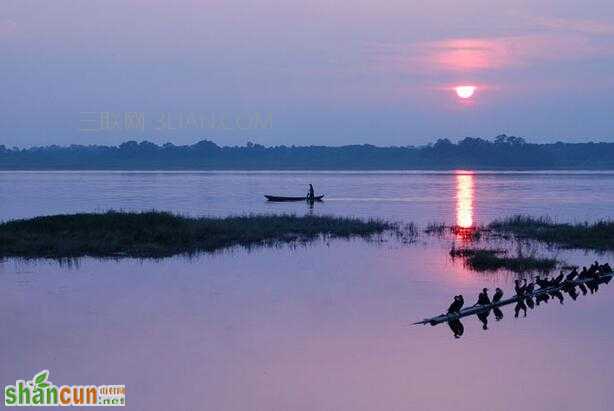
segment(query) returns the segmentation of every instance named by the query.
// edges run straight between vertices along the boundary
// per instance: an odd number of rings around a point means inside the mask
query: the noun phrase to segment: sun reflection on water
[[[472,172],[462,171],[456,171],[456,222],[457,226],[462,229],[472,229],[474,226],[473,210],[474,190],[474,176]]]

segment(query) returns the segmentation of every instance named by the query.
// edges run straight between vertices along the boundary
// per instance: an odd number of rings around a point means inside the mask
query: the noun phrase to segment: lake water
[[[531,410],[611,410],[614,402],[614,361],[608,353],[613,344],[614,288],[604,284],[597,293],[543,304],[515,318],[513,307],[504,307],[501,322],[489,317],[487,331],[476,317],[463,319],[464,335],[456,339],[447,325],[414,326],[410,323],[443,312],[455,294],[462,293],[471,304],[482,287],[499,288],[512,295],[513,273],[475,273],[449,257],[449,249],[462,238],[435,238],[422,234],[414,244],[402,244],[392,239],[317,241],[306,246],[231,250],[192,258],[177,257],[160,260],[101,260],[86,258],[68,264],[45,260],[27,261],[7,259],[0,263],[0,323],[3,331],[0,353],[0,384],[11,384],[44,368],[51,371],[50,380],[57,384],[126,384],[128,409],[135,410],[451,410],[511,410],[520,407]],[[135,210],[161,209],[192,215],[219,215],[290,212],[380,217],[424,226],[432,221],[470,226],[515,213],[550,216],[564,222],[611,218],[614,204],[614,174],[586,172],[497,173],[215,172],[55,172],[0,172],[0,220],[47,214],[114,209]],[[310,182],[328,200],[311,208],[302,203],[276,204],[264,202],[263,194],[302,195]],[[612,256],[521,245],[575,264],[586,265],[596,258],[613,263]]]

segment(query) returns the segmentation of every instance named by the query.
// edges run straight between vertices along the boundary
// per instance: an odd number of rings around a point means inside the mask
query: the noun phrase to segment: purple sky
[[[248,140],[263,144],[354,144],[401,145],[422,144],[443,136],[454,140],[467,136],[492,137],[501,133],[523,136],[532,141],[614,141],[614,3],[610,0],[591,1],[589,6],[576,0],[533,0],[508,2],[440,0],[435,2],[403,0],[378,1],[354,0],[269,1],[239,0],[208,1],[108,0],[35,2],[30,0],[3,0],[0,4],[0,144],[24,146],[47,144],[115,144],[129,138],[185,144],[207,137],[222,145],[244,144]],[[479,87],[471,100],[461,102],[452,88],[465,83]]]

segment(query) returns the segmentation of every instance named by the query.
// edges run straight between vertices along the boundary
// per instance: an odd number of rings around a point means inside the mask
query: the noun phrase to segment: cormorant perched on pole
[[[578,276],[578,272],[576,268],[574,267],[570,273],[566,276],[565,281],[566,281],[570,282],[575,280]]]
[[[454,296],[454,300],[452,304],[450,306],[448,310],[448,314],[458,314],[463,306],[464,304],[464,299],[462,295],[456,295],[458,296]]]
[[[564,276],[563,271],[560,271],[560,272],[559,276],[558,276],[551,281],[551,285],[556,286],[560,285],[560,284],[563,280]]]
[[[515,280],[515,285],[514,289],[516,293],[517,296],[521,296],[523,295],[525,291],[525,287],[521,286],[520,284],[520,280],[516,279],[518,280]]]
[[[549,281],[546,279],[541,279],[541,277],[540,276],[536,276],[535,283],[541,287],[539,288],[546,288],[550,286],[550,281]]]
[[[488,295],[488,289],[486,288],[484,288],[480,294],[479,294],[477,303],[473,306],[482,305],[490,305],[491,303],[490,299]]]
[[[493,296],[492,303],[497,303],[502,299],[503,295],[503,291],[499,288],[497,287],[495,292]]]
[[[529,295],[533,294],[535,286],[535,283],[526,284],[526,278],[525,280],[525,284],[523,287],[523,291],[528,295]]]
[[[588,272],[589,276],[592,276],[598,271],[599,267],[599,263],[596,261],[589,267]]]

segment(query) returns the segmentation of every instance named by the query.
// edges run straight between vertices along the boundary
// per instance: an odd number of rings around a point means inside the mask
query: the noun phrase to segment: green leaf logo
[[[47,370],[43,370],[35,375],[33,379],[33,385],[36,387],[44,388],[49,387],[49,383],[47,379],[49,375],[49,371]]]

